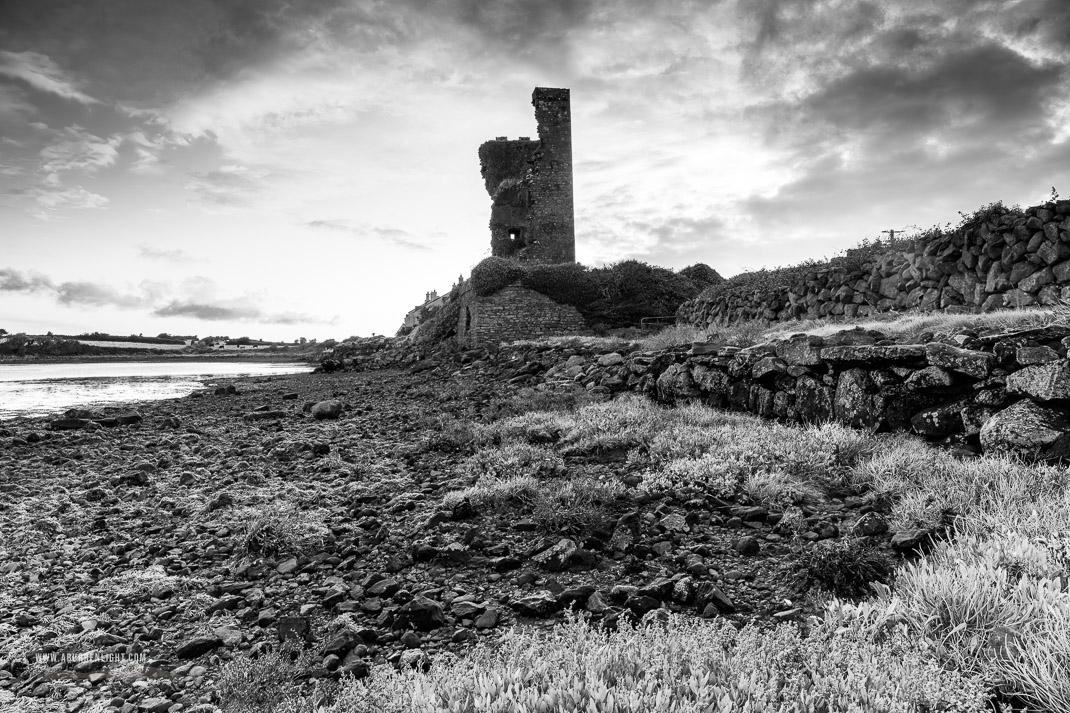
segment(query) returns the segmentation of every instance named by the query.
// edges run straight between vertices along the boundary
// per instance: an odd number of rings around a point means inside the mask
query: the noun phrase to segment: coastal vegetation
[[[194,710],[257,711],[776,711],[1064,711],[1070,702],[1066,631],[1070,631],[1070,485],[1065,467],[996,456],[966,457],[905,434],[879,434],[831,423],[788,425],[690,402],[668,406],[632,393],[611,398],[572,379],[523,380],[526,354],[548,354],[562,367],[619,368],[620,354],[660,344],[672,350],[696,340],[697,332],[678,327],[647,342],[582,338],[487,350],[404,357],[414,367],[247,381],[194,398],[140,407],[139,419],[99,417],[72,431],[29,419],[4,424],[2,519],[5,591],[0,633],[21,652],[45,645],[61,651],[91,639],[138,647],[175,662],[167,686],[116,666],[91,685],[64,683],[45,661],[0,660],[22,702],[78,695],[140,707],[179,703]],[[300,611],[314,633],[311,642],[279,642],[278,623]],[[995,326],[1044,325],[1066,315],[977,315]],[[415,604],[440,617],[425,627],[398,623]],[[319,401],[338,399],[335,421],[311,417]],[[903,534],[926,533],[908,547],[892,545]],[[552,563],[559,545],[570,559]],[[957,330],[960,316],[943,316]]]
[[[834,424],[787,426],[698,405],[664,408],[640,397],[624,396],[609,402],[571,403],[482,423],[440,422],[434,448],[466,454],[455,473],[470,486],[444,493],[441,503],[448,511],[461,505],[513,521],[529,517],[544,533],[590,533],[640,502],[729,501],[780,513],[775,538],[789,545],[819,605],[805,621],[760,620],[743,626],[678,614],[619,621],[608,628],[573,614],[550,630],[516,628],[459,656],[440,656],[427,668],[376,666],[367,678],[322,685],[311,697],[245,673],[267,663],[239,657],[224,667],[230,710],[243,710],[243,701],[273,699],[280,710],[367,711],[825,711],[984,711],[1014,703],[1047,712],[1070,708],[1070,664],[1065,656],[1070,620],[1070,493],[1066,469],[993,456],[964,460],[912,436],[875,434]],[[915,557],[899,560],[861,527],[820,543],[808,541],[806,516],[845,496],[854,497],[894,529],[921,527],[942,534]],[[609,453],[638,479],[626,488],[619,479],[591,477],[574,463]]]

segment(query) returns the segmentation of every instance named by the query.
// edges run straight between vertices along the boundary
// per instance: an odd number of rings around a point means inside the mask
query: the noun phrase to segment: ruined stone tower
[[[575,262],[575,245],[571,134],[570,90],[557,88],[536,88],[532,96],[539,138],[536,142],[526,137],[511,141],[502,136],[479,147],[481,171],[487,190],[493,201],[490,220],[492,255],[528,262],[557,263]]]

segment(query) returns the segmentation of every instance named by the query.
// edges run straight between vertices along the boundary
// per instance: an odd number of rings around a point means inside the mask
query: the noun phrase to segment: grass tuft
[[[876,582],[887,584],[891,576],[893,566],[887,555],[870,543],[854,538],[850,539],[827,540],[817,543],[805,551],[802,560],[810,579],[838,597],[855,598],[874,593],[870,583]]]

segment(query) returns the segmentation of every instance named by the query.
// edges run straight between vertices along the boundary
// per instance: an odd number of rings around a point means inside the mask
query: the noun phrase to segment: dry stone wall
[[[584,334],[588,332],[588,326],[575,307],[558,303],[546,296],[533,290],[512,284],[486,297],[477,294],[468,284],[460,296],[460,314],[458,319],[457,336],[463,343],[472,344],[511,342],[516,340],[573,334]]]
[[[792,422],[838,421],[846,425],[882,431],[909,431],[973,453],[1015,453],[1057,461],[1070,457],[1070,362],[1067,358],[1070,327],[1047,327],[978,337],[959,335],[949,343],[895,344],[859,329],[845,331],[827,339],[808,335],[746,348],[697,345],[690,352],[662,353],[634,356],[627,363],[630,376],[624,387],[648,392],[665,401],[699,399],[709,404]]]
[[[1053,304],[1070,298],[1070,201],[1063,200],[1029,208],[1022,212],[992,213],[954,232],[914,243],[913,250],[889,253],[856,266],[841,264],[805,270],[790,284],[744,294],[726,292],[713,298],[700,298],[684,304],[678,312],[678,321],[703,327],[754,319],[777,321],[839,317],[852,318],[902,310],[984,312],[1002,308]]]
[[[1070,325],[993,333],[969,331],[913,344],[895,344],[877,332],[853,329],[826,338],[804,335],[743,349],[702,343],[660,351],[622,353],[568,343],[502,347],[492,344],[451,352],[439,344],[440,358],[478,367],[479,377],[542,389],[581,389],[606,397],[627,392],[644,393],[665,402],[695,401],[788,422],[817,423],[832,421],[875,431],[909,431],[954,449],[961,456],[1002,453],[1066,463],[1070,460]],[[398,347],[358,358],[364,368],[415,364],[414,369],[431,368],[437,362],[402,341]],[[456,365],[443,366],[451,374]]]

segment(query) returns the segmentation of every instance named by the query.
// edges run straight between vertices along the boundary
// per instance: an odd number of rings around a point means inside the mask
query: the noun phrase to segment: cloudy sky
[[[494,136],[536,135],[530,97],[534,86],[569,87],[572,93],[578,260],[590,266],[632,257],[675,269],[703,261],[725,275],[829,256],[883,230],[945,223],[994,199],[1028,206],[1046,200],[1053,186],[1070,195],[1070,1],[1061,0],[296,0],[5,0],[0,5],[0,326],[11,331],[213,334],[284,339],[392,333],[427,290],[446,290],[489,252],[489,199],[480,180],[477,147]]]

